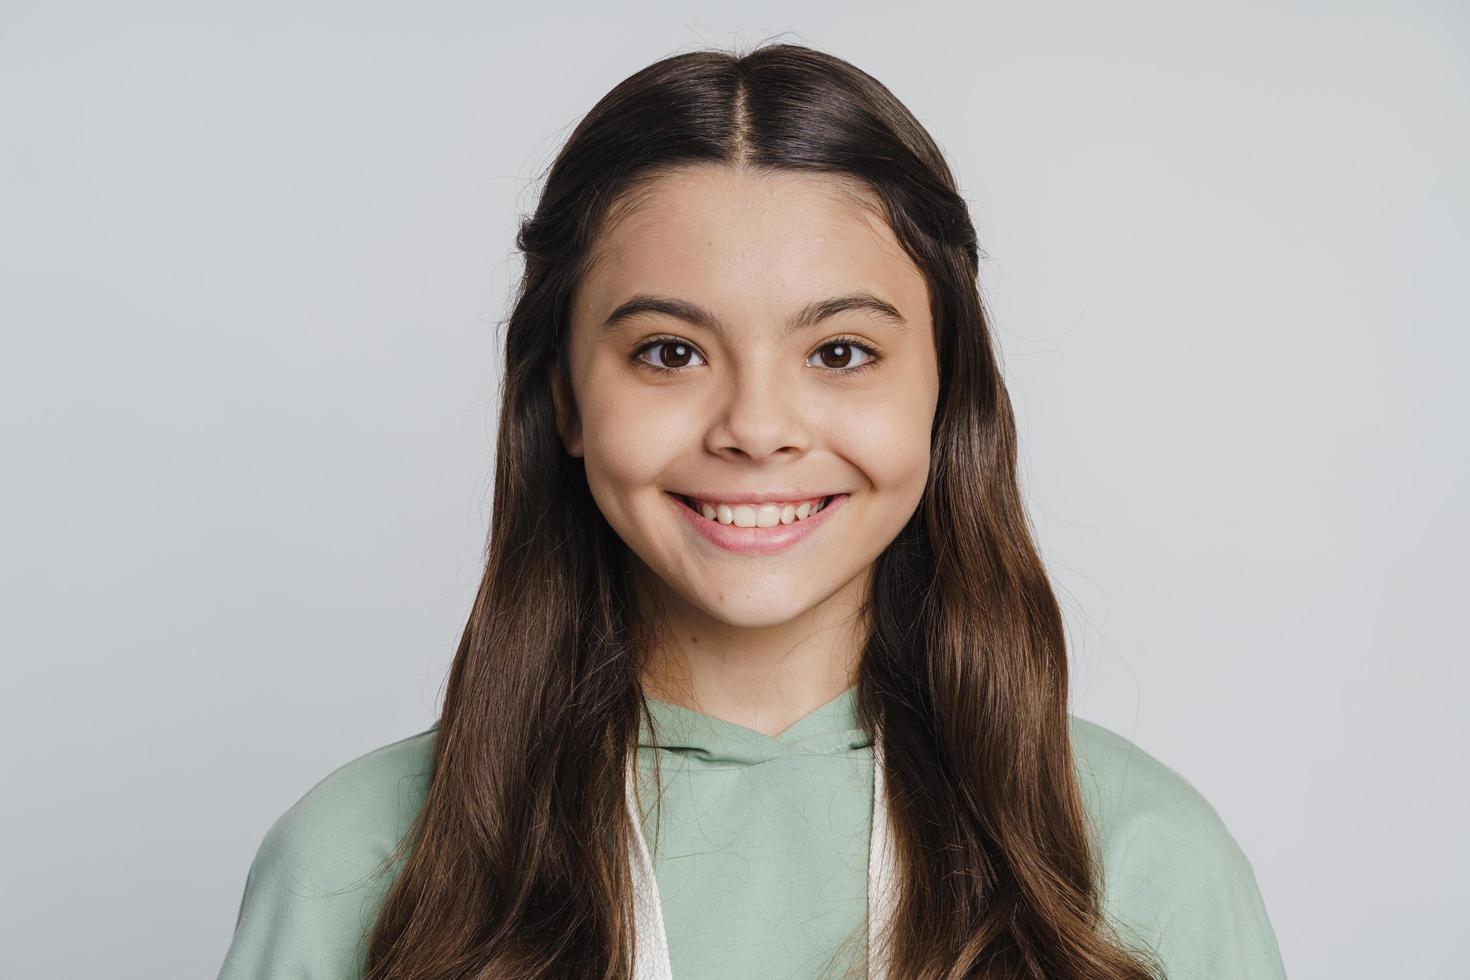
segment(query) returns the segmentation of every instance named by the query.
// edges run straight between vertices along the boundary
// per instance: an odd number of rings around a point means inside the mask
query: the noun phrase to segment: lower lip
[[[695,531],[711,543],[727,551],[746,554],[770,554],[786,550],[813,533],[826,523],[831,516],[842,507],[849,495],[844,493],[835,496],[821,511],[804,519],[768,527],[739,527],[709,520],[689,507],[677,495],[666,493],[672,505],[684,515]]]

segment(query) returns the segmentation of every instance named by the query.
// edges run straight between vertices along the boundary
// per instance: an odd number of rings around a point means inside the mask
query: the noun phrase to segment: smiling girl
[[[489,558],[434,727],[350,761],[324,778],[269,829],[251,868],[222,978],[806,978],[1281,978],[1285,971],[1250,864],[1209,803],[1181,776],[1118,735],[1070,714],[1064,626],[1017,489],[1015,425],[977,286],[980,252],[968,210],[934,141],[884,86],[846,62],[801,46],[768,45],[742,55],[707,50],[661,60],[618,84],[580,123],[551,167],[538,206],[519,231],[525,274],[508,325]]]

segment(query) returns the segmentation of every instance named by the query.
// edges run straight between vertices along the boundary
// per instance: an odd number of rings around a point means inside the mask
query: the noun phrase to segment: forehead
[[[653,178],[615,202],[600,234],[576,304],[579,313],[592,317],[610,310],[633,292],[648,291],[670,294],[739,312],[783,314],[786,308],[807,303],[813,296],[866,288],[881,294],[911,315],[919,315],[927,303],[923,276],[895,238],[872,191],[855,179],[835,175],[737,169],[723,165],[685,167]]]

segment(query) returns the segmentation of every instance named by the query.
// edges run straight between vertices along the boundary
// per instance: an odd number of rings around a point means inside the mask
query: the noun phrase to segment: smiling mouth
[[[721,524],[725,523],[715,518],[706,518],[691,498],[685,495],[677,493],[671,493],[681,504],[704,520]],[[794,517],[790,523],[795,524],[807,519],[823,511],[839,494],[833,494],[821,498],[819,503],[804,517]],[[761,505],[741,505],[750,506],[758,510]],[[775,526],[782,526],[780,521]],[[734,526],[733,521],[729,526]]]

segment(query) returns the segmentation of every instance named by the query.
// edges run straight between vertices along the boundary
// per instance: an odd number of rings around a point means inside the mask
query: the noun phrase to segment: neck
[[[729,721],[775,737],[798,720],[855,684],[866,633],[849,589],[845,589],[792,621],[757,628],[727,624],[669,595],[660,595],[662,615],[656,628],[650,629],[640,679],[645,695]]]

